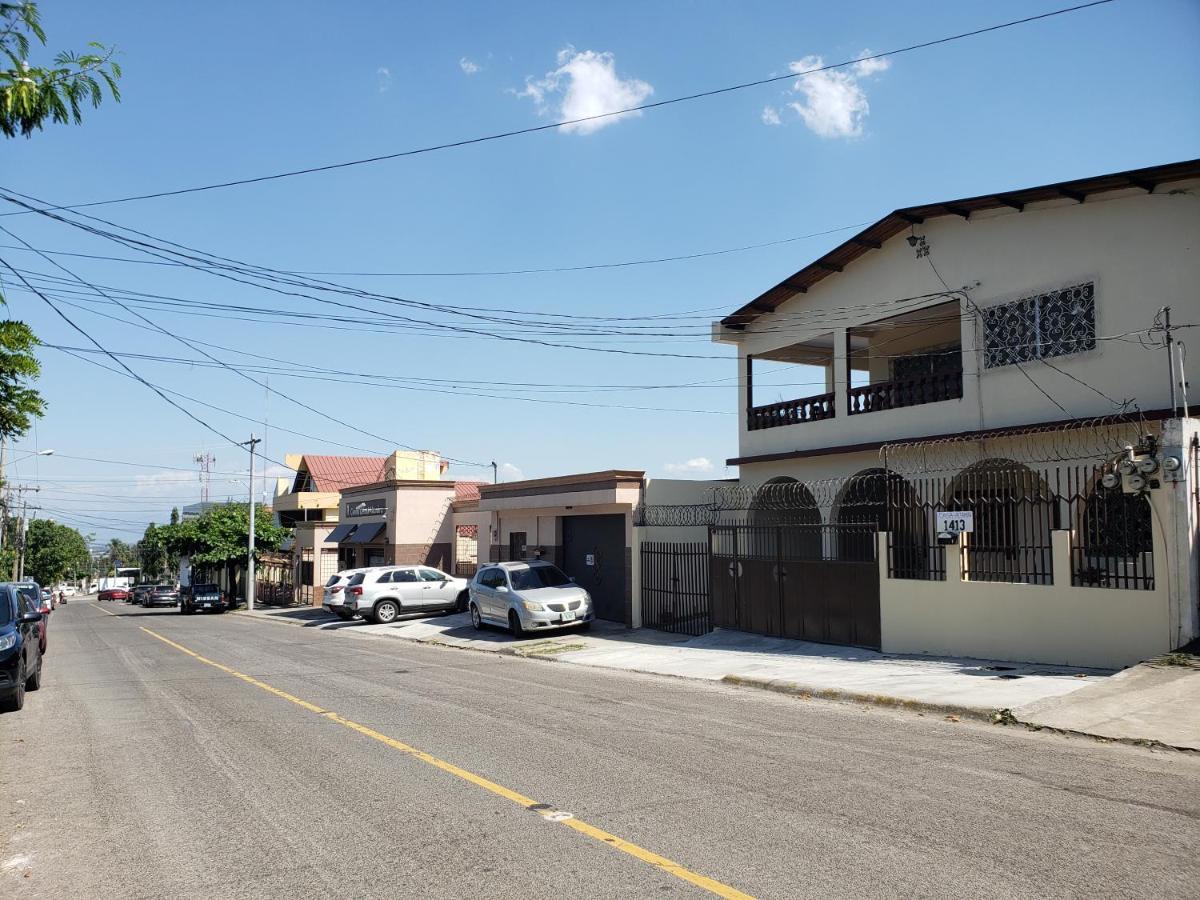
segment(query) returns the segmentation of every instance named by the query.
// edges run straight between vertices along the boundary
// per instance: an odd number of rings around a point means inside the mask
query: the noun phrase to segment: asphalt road
[[[345,630],[326,632],[232,615],[193,617],[79,599],[53,614],[44,685],[20,713],[0,715],[0,897],[426,897],[835,896],[1195,896],[1200,877],[1200,758],[1181,754],[710,685],[419,645]]]

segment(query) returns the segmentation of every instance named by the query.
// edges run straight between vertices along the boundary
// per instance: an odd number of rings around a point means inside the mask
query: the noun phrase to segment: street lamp
[[[5,464],[13,462],[17,462],[21,460],[36,456],[52,456],[55,452],[54,448],[40,451],[26,453],[26,454],[15,459],[6,461]]]

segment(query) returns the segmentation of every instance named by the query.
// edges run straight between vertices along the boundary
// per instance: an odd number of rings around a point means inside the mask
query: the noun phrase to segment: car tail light
[[[343,590],[343,586],[335,586],[330,589],[331,593],[335,593],[339,592]]]
[[[347,593],[356,596],[361,596],[363,592],[361,586],[355,586],[347,589]]]

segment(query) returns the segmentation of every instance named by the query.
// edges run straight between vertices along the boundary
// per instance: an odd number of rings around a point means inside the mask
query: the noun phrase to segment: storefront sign
[[[354,502],[350,502],[346,503],[345,516],[349,518],[380,515],[386,514],[387,508],[387,503],[385,498],[381,498]]]

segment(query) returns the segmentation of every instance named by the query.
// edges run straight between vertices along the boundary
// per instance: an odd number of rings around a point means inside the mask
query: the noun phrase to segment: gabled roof
[[[300,476],[305,468],[311,477],[314,489],[319,492],[335,493],[346,488],[377,483],[384,480],[387,457],[363,456],[322,456],[305,454],[302,458]]]
[[[892,212],[721,320],[723,326],[740,329],[760,316],[770,313],[797,294],[801,294],[829,275],[841,272],[848,265],[871,250],[880,249],[887,240],[917,224],[939,217],[956,216],[968,219],[973,212],[1007,207],[1021,212],[1028,203],[1066,198],[1081,204],[1092,194],[1131,188],[1152,192],[1160,184],[1200,177],[1200,160],[1192,160],[1029,188],[905,208]]]

